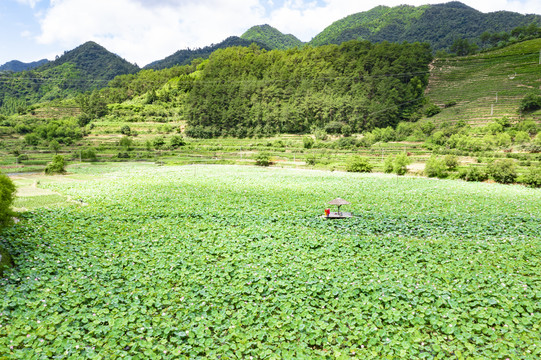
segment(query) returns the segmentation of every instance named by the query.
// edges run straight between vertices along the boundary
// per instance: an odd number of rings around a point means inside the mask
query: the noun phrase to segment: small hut
[[[336,198],[328,203],[330,205],[336,205],[337,207],[337,212],[331,212],[330,209],[326,209],[324,217],[329,218],[337,219],[340,218],[349,218],[353,216],[351,212],[343,212],[340,210],[340,206],[352,204],[351,203],[345,200],[340,198]]]

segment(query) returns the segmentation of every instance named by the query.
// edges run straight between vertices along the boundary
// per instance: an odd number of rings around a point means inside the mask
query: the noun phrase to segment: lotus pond
[[[121,164],[113,166],[85,166],[72,170],[82,181],[42,182],[41,186],[86,203],[42,208],[21,214],[21,222],[1,233],[0,242],[14,255],[17,266],[0,278],[0,358],[13,359],[252,359],[394,359],[398,358],[453,359],[540,359],[541,355],[541,191],[524,187],[407,177],[230,166],[194,166],[160,167],[148,164]],[[354,212],[355,218],[331,221],[320,218],[327,202],[339,196],[353,203],[342,210]]]

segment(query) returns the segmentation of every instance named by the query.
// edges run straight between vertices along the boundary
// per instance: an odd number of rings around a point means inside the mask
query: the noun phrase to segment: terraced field
[[[434,62],[431,72],[431,78],[427,95],[441,107],[453,101],[457,104],[446,109],[434,117],[435,122],[464,120],[473,124],[481,125],[499,118],[506,116],[512,120],[518,118],[518,107],[521,99],[529,93],[541,94],[541,67],[539,63],[541,44],[541,38],[512,45],[503,49],[466,57],[438,59]],[[541,111],[530,115],[541,121]]]

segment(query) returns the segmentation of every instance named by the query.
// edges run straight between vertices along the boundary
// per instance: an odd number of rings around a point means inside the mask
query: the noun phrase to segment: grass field
[[[541,355],[541,260],[541,192],[523,187],[382,175],[216,165],[164,166],[119,163],[105,166],[78,165],[62,182],[48,177],[37,186],[85,202],[86,206],[69,201],[51,210],[41,206],[21,215],[21,222],[1,235],[0,242],[14,255],[17,266],[0,280],[2,299],[0,303],[0,353],[4,358],[137,359],[161,358],[282,359],[480,358],[495,359],[538,359]],[[354,218],[334,222],[320,218],[327,202],[339,196],[353,203],[342,210],[354,212]]]

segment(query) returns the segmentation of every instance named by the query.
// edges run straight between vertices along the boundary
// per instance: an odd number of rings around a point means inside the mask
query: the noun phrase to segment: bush
[[[317,160],[315,154],[308,154],[307,156],[306,154],[305,162],[307,165],[314,166],[316,164]]]
[[[185,145],[186,143],[183,137],[179,135],[173,135],[170,139],[170,147],[174,149]]]
[[[520,182],[534,188],[540,188],[541,186],[541,165],[539,165],[534,167],[530,167],[529,172],[522,177]]]
[[[425,114],[427,117],[431,117],[436,115],[441,112],[441,108],[434,104],[430,104],[425,110]]]
[[[385,159],[384,163],[383,168],[384,173],[391,173],[393,172],[394,164],[394,157],[391,155],[390,155]]]
[[[312,137],[306,136],[307,137],[303,137],[303,147],[306,149],[311,149],[313,146],[315,141],[314,140]]]
[[[411,162],[406,153],[401,153],[394,158],[393,165],[393,172],[397,174],[398,175],[403,175],[407,173],[407,167]]]
[[[96,151],[94,148],[89,148],[81,150],[81,159],[92,161],[96,161],[97,160],[97,156]]]
[[[256,156],[255,161],[256,159],[256,165],[261,166],[268,166],[272,165],[272,161],[270,159],[270,155],[266,153],[260,153]]]
[[[476,181],[480,182],[485,181],[488,179],[488,175],[486,171],[482,168],[477,166],[470,166],[468,167],[460,170],[459,173],[458,177],[463,180],[468,181]]]
[[[0,173],[0,228],[5,226],[11,223],[14,214],[11,208],[14,199],[16,188],[14,184],[8,176]]]
[[[162,148],[165,144],[165,140],[163,136],[158,136],[152,140],[152,144],[155,149],[158,150]]]
[[[371,172],[373,168],[373,166],[369,163],[367,159],[363,157],[354,155],[356,156],[352,156],[347,160],[346,165],[346,171],[349,172]]]
[[[122,134],[127,136],[131,135],[131,128],[127,125],[125,125],[121,127],[120,132]]]
[[[522,99],[520,104],[519,107],[519,112],[523,113],[533,111],[540,109],[541,109],[541,96],[534,94],[528,94]]]
[[[45,169],[45,174],[51,175],[54,174],[62,174],[66,172],[65,167],[65,160],[63,156],[59,155],[55,155],[53,158],[52,162],[47,165]]]
[[[446,166],[448,170],[453,171],[457,169],[458,165],[459,165],[457,156],[453,155],[446,155],[443,160],[445,165]]]
[[[514,142],[518,144],[523,144],[531,141],[530,137],[528,133],[524,131],[517,131],[514,138]]]
[[[488,173],[491,178],[495,181],[499,183],[507,184],[515,182],[517,177],[516,168],[515,162],[510,159],[499,159],[501,160],[496,160],[489,165],[488,169]]]
[[[447,177],[448,173],[447,172],[447,167],[444,160],[442,159],[437,158],[436,156],[432,155],[427,162],[425,166],[425,172],[426,176],[431,177],[443,178]]]

